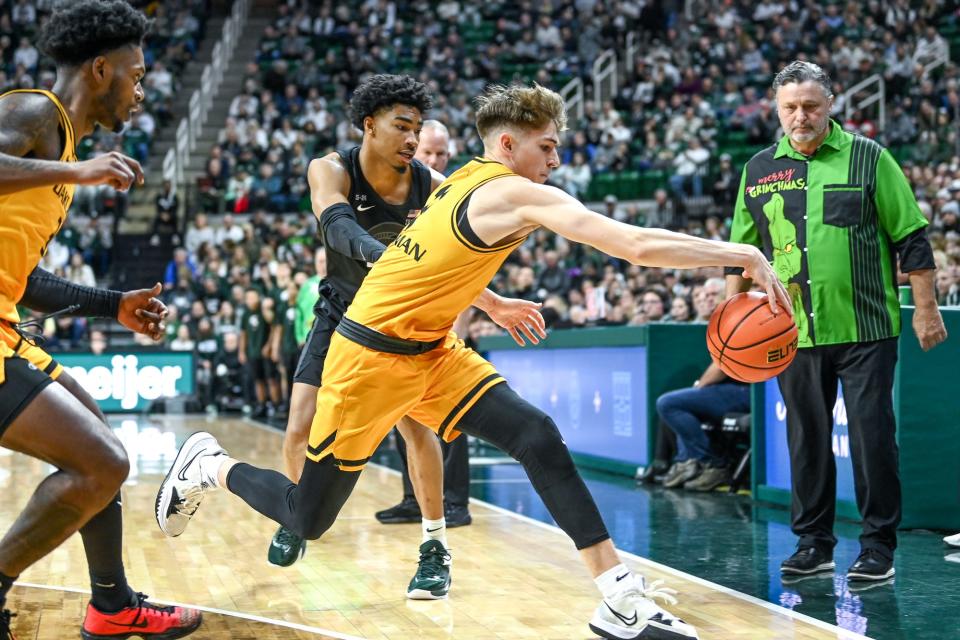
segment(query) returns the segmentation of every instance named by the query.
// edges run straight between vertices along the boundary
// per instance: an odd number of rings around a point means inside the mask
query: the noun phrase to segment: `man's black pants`
[[[800,349],[795,360],[778,379],[787,410],[787,425],[792,484],[792,530],[799,538],[799,546],[814,546],[830,552],[837,542],[833,532],[836,498],[836,470],[832,446],[833,411],[836,400],[838,378],[842,384],[847,416],[857,504],[863,520],[863,530],[860,540],[862,549],[875,548],[891,559],[896,545],[896,530],[901,518],[901,490],[898,466],[898,451],[892,393],[898,340],[892,338],[878,341],[824,346]]]

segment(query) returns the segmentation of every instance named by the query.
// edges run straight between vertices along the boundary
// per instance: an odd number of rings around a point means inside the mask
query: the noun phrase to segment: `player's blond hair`
[[[488,134],[501,128],[518,128],[524,130],[540,129],[552,121],[556,125],[558,132],[566,130],[567,126],[566,108],[562,97],[557,93],[534,82],[533,86],[515,85],[506,86],[494,85],[476,100],[476,125],[481,138],[485,139]]]

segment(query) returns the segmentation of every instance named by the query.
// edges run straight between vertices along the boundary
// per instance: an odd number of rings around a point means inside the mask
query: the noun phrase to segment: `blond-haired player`
[[[571,537],[604,597],[590,622],[591,630],[607,638],[697,638],[696,630],[653,603],[654,590],[621,563],[601,517],[552,419],[514,393],[492,366],[448,332],[458,314],[478,297],[510,252],[541,226],[635,264],[679,268],[725,265],[737,267],[768,292],[772,309],[778,302],[789,310],[789,298],[762,253],[755,247],[712,241],[662,230],[632,227],[595,213],[561,191],[543,184],[559,163],[557,149],[567,116],[561,96],[540,86],[495,87],[478,101],[477,126],[486,152],[453,174],[434,192],[418,219],[398,236],[366,278],[332,340],[300,485],[295,487],[277,474],[229,458],[210,434],[200,433],[188,440],[189,455],[179,455],[166,481],[185,497],[171,509],[171,517],[182,518],[193,513],[206,490],[222,486],[265,515],[313,538],[331,526],[375,448],[400,416],[406,415],[433,426],[446,441],[463,432],[486,440],[518,459],[559,527]]]

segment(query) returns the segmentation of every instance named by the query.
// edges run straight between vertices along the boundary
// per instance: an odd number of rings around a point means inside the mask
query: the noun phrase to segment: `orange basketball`
[[[748,292],[738,294],[725,301],[712,313],[707,330],[707,346],[713,360],[729,377],[745,382],[762,382],[779,374],[791,363],[796,354],[798,335],[796,326],[790,314],[785,311],[775,315],[770,309],[767,295],[759,292]]]

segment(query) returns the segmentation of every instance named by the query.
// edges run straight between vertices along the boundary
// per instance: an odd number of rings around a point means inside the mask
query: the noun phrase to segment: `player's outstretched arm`
[[[510,185],[500,189],[500,196],[515,204],[518,228],[534,225],[543,226],[571,240],[590,245],[610,255],[627,260],[633,264],[655,267],[688,269],[712,266],[728,266],[742,269],[744,277],[752,279],[765,290],[770,298],[772,309],[777,312],[775,300],[789,313],[792,308],[788,294],[761,251],[753,246],[705,239],[661,229],[641,228],[619,222],[587,209],[582,203],[558,189],[544,185],[531,184],[521,185],[514,181]]]
[[[53,313],[72,306],[76,307],[71,314],[77,316],[113,318],[132,331],[146,335],[155,340],[162,339],[165,329],[164,320],[168,312],[166,306],[155,297],[163,290],[158,283],[151,289],[143,289],[124,292],[94,288],[76,284],[37,267],[29,276],[27,286],[19,304],[42,313]]]
[[[311,191],[311,199],[313,211],[319,222],[322,236],[325,247],[352,258],[370,263],[376,262],[385,250],[385,246],[360,226],[355,212],[348,202],[347,197],[349,193],[349,176],[334,154],[322,158],[313,160],[308,167],[308,180]]]

